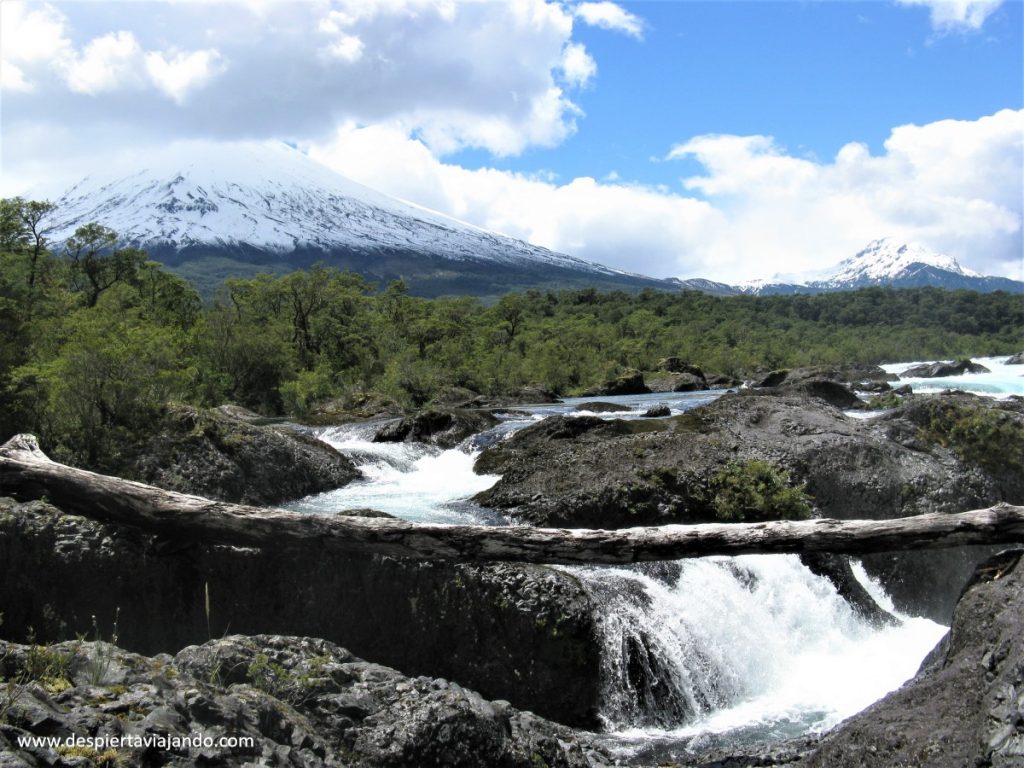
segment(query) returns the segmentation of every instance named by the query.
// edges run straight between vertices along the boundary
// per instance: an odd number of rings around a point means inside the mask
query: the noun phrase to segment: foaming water
[[[411,521],[452,524],[499,524],[506,522],[503,517],[470,501],[470,497],[490,487],[500,478],[496,475],[478,475],[472,470],[477,451],[458,449],[444,450],[418,443],[373,443],[372,438],[380,424],[337,427],[326,430],[319,437],[353,460],[365,478],[341,488],[301,499],[284,506],[293,511],[326,514],[342,510],[368,508],[388,513]]]
[[[814,575],[792,555],[764,555],[692,560],[660,566],[641,566],[628,569],[573,569],[605,608],[600,626],[603,648],[601,716],[617,750],[627,753],[651,749],[656,743],[686,743],[689,748],[704,748],[721,743],[768,741],[827,729],[896,688],[915,673],[923,657],[944,634],[945,628],[926,619],[902,617],[900,626],[879,628],[860,618],[826,579]]]
[[[937,361],[886,364],[881,366],[886,371],[900,376],[900,385],[909,384],[914,392],[928,393],[945,391],[949,389],[965,391],[1001,399],[1016,395],[1024,395],[1024,365],[1006,365],[1007,356],[993,357],[973,358],[974,362],[978,363],[989,369],[989,373],[965,374],[960,376],[939,378],[903,378],[902,373],[914,365],[929,364]]]
[[[925,619],[903,617],[900,626],[877,628],[859,617],[826,579],[813,575],[795,556],[762,555],[731,558],[708,558],[626,567],[585,567],[565,569],[579,577],[602,611],[597,623],[602,647],[601,714],[608,745],[621,759],[649,764],[715,746],[767,742],[823,731],[874,702],[912,676],[925,655],[942,636],[946,628]],[[501,515],[473,504],[470,497],[494,484],[500,477],[475,475],[472,468],[478,450],[550,415],[573,413],[578,402],[510,409],[497,427],[467,440],[459,448],[445,451],[424,444],[371,442],[381,423],[330,428],[317,435],[355,461],[365,478],[344,488],[291,503],[292,510],[325,514],[344,509],[368,507],[420,522],[508,524]],[[601,398],[630,405],[628,414],[599,414],[604,418],[639,418],[655,397]],[[668,402],[674,414],[714,398],[718,393],[700,393]],[[855,573],[879,604],[893,611],[885,593],[855,565]]]

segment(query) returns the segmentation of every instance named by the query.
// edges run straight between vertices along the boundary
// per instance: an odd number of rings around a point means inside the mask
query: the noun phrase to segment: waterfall
[[[900,626],[878,628],[859,617],[826,579],[814,575],[793,555],[753,555],[730,558],[708,558],[620,567],[565,567],[583,583],[598,610],[597,626],[602,652],[600,716],[615,750],[639,752],[665,746],[667,756],[682,743],[707,745],[783,739],[826,729],[872,703],[913,675],[921,661],[946,629],[922,618],[903,617]],[[372,443],[380,423],[333,427],[317,434],[354,461],[365,478],[339,489],[293,502],[288,508],[315,514],[366,506],[422,522],[508,524],[500,514],[475,505],[469,498],[500,479],[473,473],[476,453],[550,413],[519,414],[451,451],[416,443]],[[856,564],[853,570],[878,603],[893,611],[883,591]],[[569,410],[570,405],[544,406]]]
[[[877,628],[860,618],[827,581],[806,569],[795,555],[763,555],[728,558],[710,558],[620,568],[572,568],[602,609],[598,627],[603,648],[601,715],[606,729],[626,737],[683,736],[701,733],[759,729],[775,738],[827,728],[871,703],[913,675],[924,656],[941,637],[946,628],[924,619],[904,617],[901,626]],[[877,595],[878,585],[868,585]]]
[[[370,508],[419,522],[462,524],[508,524],[504,516],[475,504],[468,498],[492,486],[500,477],[493,475],[478,475],[473,472],[473,464],[479,451],[472,440],[454,449],[446,450],[420,443],[372,443],[373,436],[381,425],[377,423],[339,426],[325,430],[317,436],[351,459],[363,475],[363,479],[338,489],[300,499],[283,507],[292,511],[327,513],[345,509]]]

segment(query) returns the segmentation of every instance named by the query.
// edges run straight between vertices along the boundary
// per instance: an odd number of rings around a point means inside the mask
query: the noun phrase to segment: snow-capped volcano
[[[758,294],[781,293],[811,293],[854,289],[873,286],[908,287],[934,286],[953,289],[964,288],[984,291],[999,290],[1019,291],[1022,287],[1020,283],[1006,278],[986,277],[963,267],[952,257],[938,253],[916,243],[904,243],[891,238],[882,238],[872,242],[859,252],[826,269],[796,274],[778,274],[773,278],[744,282],[737,286],[741,292]]]
[[[978,273],[964,268],[952,257],[935,252],[917,243],[900,243],[890,238],[883,238],[872,242],[860,252],[844,260],[830,270],[827,276],[818,278],[818,282],[826,282],[837,286],[867,281],[892,281],[907,277],[926,267],[930,267],[966,277],[980,277]]]
[[[281,270],[305,266],[320,260],[383,280],[404,277],[413,282],[434,279],[439,285],[422,293],[444,292],[442,284],[469,280],[468,291],[452,285],[453,292],[489,292],[502,286],[595,281],[623,286],[637,284],[671,288],[672,283],[622,272],[491,232],[377,192],[339,175],[282,142],[233,144],[189,143],[174,146],[146,160],[142,167],[111,169],[92,174],[69,188],[57,199],[58,212],[51,240],[58,245],[84,223],[97,222],[116,230],[123,243],[145,248],[151,255],[188,276],[210,276],[211,262],[223,275],[252,273],[258,268]]]

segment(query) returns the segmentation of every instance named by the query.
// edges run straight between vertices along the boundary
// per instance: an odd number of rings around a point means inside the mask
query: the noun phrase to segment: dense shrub
[[[717,518],[728,521],[757,521],[773,519],[804,519],[810,516],[813,510],[813,499],[805,491],[805,484],[792,485],[788,472],[765,461],[758,460],[732,461],[712,478],[709,489],[709,500]]]

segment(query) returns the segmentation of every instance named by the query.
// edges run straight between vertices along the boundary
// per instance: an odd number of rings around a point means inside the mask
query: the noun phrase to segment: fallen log
[[[48,459],[32,435],[18,435],[0,447],[0,494],[23,499],[45,498],[66,512],[181,539],[251,547],[293,548],[313,552],[328,550],[418,558],[469,561],[508,561],[559,564],[611,564],[717,555],[826,552],[856,554],[901,550],[942,548],[973,544],[1024,543],[1024,507],[1005,504],[959,514],[926,514],[898,519],[841,521],[830,519],[752,523],[677,525],[608,530],[420,524],[396,519],[314,515],[219,502],[74,468]]]

